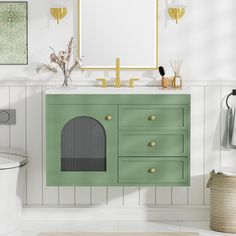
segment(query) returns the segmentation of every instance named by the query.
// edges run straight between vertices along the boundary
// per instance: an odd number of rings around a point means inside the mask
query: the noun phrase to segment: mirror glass
[[[103,69],[115,67],[115,59],[120,57],[121,63],[121,68],[125,68],[152,69],[157,67],[157,0],[79,0],[79,56],[83,56],[83,64],[85,69],[90,68],[94,69],[99,68]]]

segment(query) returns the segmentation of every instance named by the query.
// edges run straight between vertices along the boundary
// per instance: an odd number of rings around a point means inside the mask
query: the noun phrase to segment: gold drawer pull
[[[150,115],[148,119],[152,121],[156,120],[157,118],[157,116],[155,115],[151,115],[151,117]]]
[[[111,121],[112,119],[112,115],[107,115],[105,119],[108,121]]]
[[[155,168],[150,168],[146,171],[151,174],[158,172],[157,171],[157,169]]]
[[[154,141],[152,141],[148,143],[148,146],[151,147],[155,147],[156,146],[156,142]]]

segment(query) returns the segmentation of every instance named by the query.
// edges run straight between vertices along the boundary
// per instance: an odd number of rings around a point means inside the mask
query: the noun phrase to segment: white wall
[[[223,149],[220,143],[223,136],[224,118],[224,97],[236,85],[234,78],[236,71],[234,64],[236,57],[236,45],[234,41],[236,37],[236,30],[232,23],[236,21],[234,10],[236,4],[235,0],[228,0],[227,4],[221,0],[187,0],[186,16],[180,21],[179,25],[166,17],[165,0],[159,0],[159,62],[164,66],[168,65],[168,60],[175,57],[183,58],[183,76],[185,83],[189,85],[192,93],[192,148],[191,161],[192,183],[190,187],[152,187],[148,188],[138,187],[51,187],[45,186],[44,121],[44,98],[43,91],[46,84],[42,80],[56,81],[54,76],[49,74],[36,75],[33,69],[36,63],[49,61],[48,56],[50,52],[49,45],[58,50],[65,47],[67,41],[76,31],[76,27],[73,23],[76,19],[76,1],[65,1],[68,8],[68,16],[57,25],[55,21],[51,19],[48,11],[50,0],[29,0],[29,66],[0,66],[0,108],[15,108],[17,113],[17,124],[13,126],[0,126],[0,142],[1,146],[19,147],[27,151],[29,155],[29,167],[27,173],[27,183],[25,205],[94,205],[125,206],[130,207],[144,205],[196,205],[203,206],[209,203],[209,193],[205,186],[208,174],[211,169],[223,165],[236,165],[235,157],[236,151]],[[137,76],[150,83],[154,81],[155,73],[148,71],[130,72],[121,72],[122,79]],[[96,77],[107,74],[103,72],[86,72],[82,74],[78,72],[73,75],[73,81],[94,81]],[[107,75],[114,75],[112,71]]]
[[[172,0],[159,0],[159,63],[169,69],[169,60],[173,58],[183,58],[183,70],[182,72],[184,79],[205,79],[209,80],[220,79],[233,79],[236,74],[236,68],[234,64],[236,60],[236,43],[235,45],[236,31],[234,24],[236,17],[234,11],[236,4],[235,0],[227,0],[227,3],[221,0],[185,0],[186,4],[186,14],[180,21],[177,26],[174,20],[171,20],[167,14],[167,5]],[[70,37],[75,35],[75,44],[77,35],[77,0],[65,1],[68,11],[68,15],[57,25],[55,20],[50,17],[49,8],[53,6],[52,1],[44,0],[29,0],[29,66],[0,66],[0,80],[18,80],[22,79],[39,80],[46,79],[51,80],[55,80],[55,75],[47,74],[41,74],[37,75],[34,70],[36,64],[42,62],[49,62],[50,45],[57,50],[64,49]],[[73,80],[93,80],[97,77],[108,75],[103,72],[86,72],[82,74],[78,72],[73,74]],[[134,76],[153,81],[155,73],[142,71],[136,72],[123,72],[122,80]],[[75,52],[77,49],[77,45],[75,45]],[[110,71],[110,75],[114,74]]]
[[[177,25],[173,22],[165,21],[166,17],[165,1],[160,0],[159,17],[160,21],[159,26],[159,50],[160,48],[159,60],[161,64],[168,64],[169,59],[174,57],[183,58],[183,72],[186,77],[194,77],[194,79],[213,79],[218,78],[222,79],[229,78],[234,78],[236,71],[235,63],[236,59],[236,46],[235,42],[236,36],[236,31],[234,24],[236,18],[234,11],[236,4],[235,0],[228,0],[227,2],[220,0],[185,0],[187,5],[186,14],[180,21],[179,25]]]

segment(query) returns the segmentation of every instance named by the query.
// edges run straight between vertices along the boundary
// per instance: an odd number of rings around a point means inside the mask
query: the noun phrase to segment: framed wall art
[[[1,1],[0,4],[0,63],[2,65],[24,65],[28,64],[28,2],[7,2]]]

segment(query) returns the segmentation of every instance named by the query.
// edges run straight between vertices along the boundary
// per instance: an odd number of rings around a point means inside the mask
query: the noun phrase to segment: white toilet
[[[22,201],[23,197],[26,169],[27,159],[26,155],[16,150],[10,149],[0,149],[0,235],[12,232],[16,230],[20,221],[21,212],[22,208]]]

